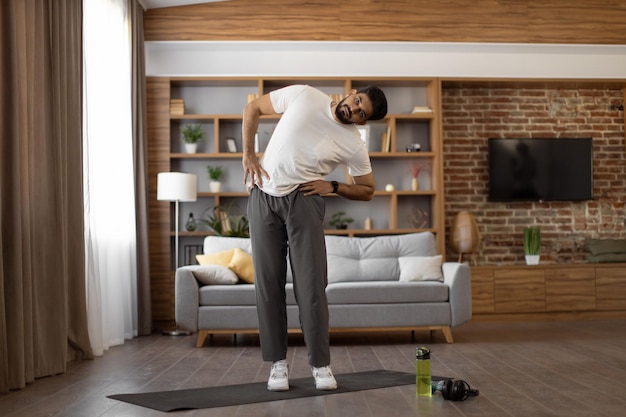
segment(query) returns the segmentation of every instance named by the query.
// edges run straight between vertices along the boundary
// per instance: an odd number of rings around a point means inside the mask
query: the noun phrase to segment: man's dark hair
[[[368,86],[358,90],[357,92],[366,94],[370,99],[372,103],[373,107],[373,111],[372,115],[367,120],[378,120],[382,119],[386,116],[387,112],[387,100],[385,95],[383,91],[378,87],[373,85]]]

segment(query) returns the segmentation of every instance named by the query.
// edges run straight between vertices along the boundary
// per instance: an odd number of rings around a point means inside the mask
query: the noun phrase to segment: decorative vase
[[[419,182],[417,177],[413,177],[411,183],[411,188],[413,191],[417,191],[419,188]]]
[[[184,144],[186,153],[188,153],[193,154],[191,153],[196,153],[197,149],[197,143],[186,143]]]
[[[472,254],[472,259],[475,266],[477,263],[474,254],[480,244],[480,233],[474,217],[469,211],[460,211],[454,218],[450,229],[451,239],[451,244],[454,251],[459,254],[459,262],[461,262],[463,254]]]
[[[197,227],[197,225],[192,212],[191,214],[190,212],[189,217],[185,225],[186,230],[189,231],[195,231]]]
[[[210,181],[209,185],[210,189],[210,192],[215,193],[216,193],[220,192],[221,188],[221,182],[217,181]]]
[[[526,264],[529,265],[538,265],[540,260],[540,255],[525,255]]]

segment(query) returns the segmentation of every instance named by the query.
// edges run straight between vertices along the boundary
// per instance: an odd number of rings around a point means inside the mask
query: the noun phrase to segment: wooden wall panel
[[[151,281],[151,292],[153,320],[172,320],[174,316],[174,274],[172,270],[171,237],[171,231],[170,202],[157,201],[157,173],[170,171],[170,137],[169,108],[170,86],[169,79],[164,77],[158,78],[148,77],[146,82],[147,104],[148,150],[149,224],[149,234]]]
[[[626,3],[622,0],[586,0],[584,1],[574,1],[569,4],[557,1],[533,1],[529,12],[528,43],[546,43],[545,37],[549,35],[549,42],[571,44],[626,44]]]
[[[528,13],[526,2],[499,2],[491,0],[431,2],[406,0],[391,2],[368,2],[350,1],[342,2],[341,27],[341,40],[360,41],[382,41],[475,42],[478,38],[482,42],[502,42],[503,38],[512,39],[512,42],[526,42]]]
[[[626,6],[622,0],[583,0],[566,3],[558,0],[521,0],[517,1],[493,0],[451,0],[447,1],[403,0],[388,1],[368,0],[318,0],[303,2],[292,0],[232,0],[222,2],[149,10],[145,12],[144,28],[146,41],[169,40],[253,40],[275,41],[279,40],[346,41],[479,42],[550,43],[583,44],[626,44]]]

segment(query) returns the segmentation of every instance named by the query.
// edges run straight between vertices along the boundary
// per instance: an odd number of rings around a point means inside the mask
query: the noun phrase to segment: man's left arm
[[[368,174],[360,176],[353,176],[353,184],[341,183],[337,183],[337,194],[347,199],[353,200],[368,201],[372,199],[375,187],[373,172]],[[299,185],[300,190],[304,191],[305,195],[324,194],[329,194],[333,192],[334,185],[333,185],[332,181],[318,180]]]

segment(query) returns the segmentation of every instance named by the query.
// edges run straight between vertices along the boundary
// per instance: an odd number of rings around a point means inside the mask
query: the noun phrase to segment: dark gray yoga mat
[[[334,394],[390,387],[395,386],[415,384],[415,374],[384,370],[377,370],[364,372],[334,375],[339,385],[336,391],[319,391],[315,389],[313,377],[290,380],[290,390],[283,392],[272,392],[267,390],[265,382],[243,384],[171,391],[130,394],[120,394],[108,396],[109,398],[165,412],[180,410],[222,407],[255,403]],[[440,377],[433,377],[433,380],[443,379]]]

